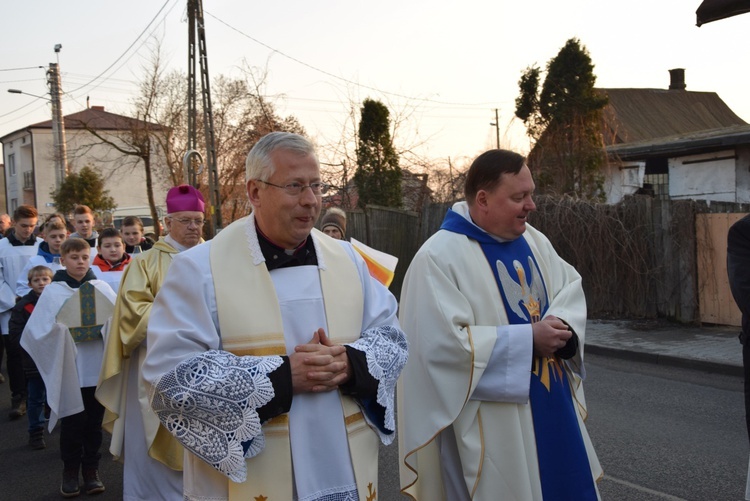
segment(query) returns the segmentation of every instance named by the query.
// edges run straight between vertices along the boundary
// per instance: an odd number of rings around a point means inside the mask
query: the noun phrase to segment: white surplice
[[[39,238],[31,237],[36,239],[33,245],[27,245],[13,246],[7,237],[0,240],[0,330],[4,336],[9,333],[8,326],[12,309],[16,302],[16,283],[21,272],[29,260],[38,253],[38,246],[43,240]]]
[[[81,412],[84,408],[80,388],[97,386],[104,348],[103,339],[97,339],[75,344],[67,326],[57,322],[56,318],[65,302],[78,291],[63,282],[53,282],[44,289],[26,325],[21,338],[21,345],[33,359],[45,383],[47,398],[51,411],[48,430],[52,431],[58,419]],[[99,280],[88,281],[113,304],[116,297],[109,285]],[[106,323],[102,330],[107,330]]]
[[[269,381],[263,370],[270,372],[280,364],[280,357],[237,357],[221,350],[221,328],[219,324],[213,275],[208,264],[212,241],[176,256],[154,305],[148,329],[149,351],[143,367],[143,377],[155,387],[155,398],[168,402],[172,381],[179,380],[183,389],[188,385],[185,377],[193,368],[204,367],[210,370],[221,365],[230,374],[242,365],[254,374],[252,383],[262,394],[251,395],[259,408],[271,399],[267,392]],[[332,392],[307,396],[295,395],[289,415],[295,482],[301,499],[322,489],[354,485],[338,394]],[[342,242],[342,246],[355,264],[364,295],[364,312],[361,331],[364,336],[352,345],[367,354],[369,372],[379,381],[378,400],[386,409],[385,429],[394,427],[393,402],[395,379],[406,360],[406,344],[398,325],[395,299],[383,286],[371,278],[365,264],[348,243]],[[282,313],[287,351],[291,353],[295,345],[309,341],[317,327],[326,325],[317,267],[296,267],[271,271],[271,276]],[[232,469],[220,474],[192,453],[186,452],[184,467],[185,496],[189,499],[227,499],[227,475],[243,475]],[[252,439],[251,454],[263,454],[263,433],[257,426],[257,414],[252,408],[244,411],[247,425],[241,431]],[[248,220],[253,256],[263,259],[257,244],[252,216]],[[323,476],[326,486],[322,486],[308,472],[330,471]],[[332,415],[325,399],[334,397],[338,417]],[[340,457],[336,459],[340,464],[326,469],[329,453]],[[240,463],[228,456],[223,464],[231,463],[233,468],[244,468],[244,460]],[[373,428],[386,444],[393,440],[393,434],[384,434]],[[331,428],[317,438],[318,428],[325,424]],[[320,249],[316,244],[319,266],[323,266]],[[316,412],[322,412],[323,419],[314,419]],[[205,396],[205,387],[195,395]],[[333,451],[332,446],[337,443],[341,450]],[[242,476],[229,476],[239,481]],[[378,340],[365,336],[368,332]],[[361,500],[367,493],[359,492]],[[378,335],[378,329],[383,329],[383,335]],[[375,449],[373,460],[378,461]],[[308,410],[303,409],[309,399]],[[246,241],[236,245],[249,245]]]

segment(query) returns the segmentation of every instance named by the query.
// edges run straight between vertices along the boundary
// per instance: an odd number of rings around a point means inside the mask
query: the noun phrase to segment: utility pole
[[[54,147],[56,188],[59,190],[67,174],[67,154],[64,122],[61,104],[61,83],[59,67],[59,63],[50,63],[47,73],[47,81],[50,91],[52,114],[52,123]],[[62,45],[55,45],[55,52],[58,53]]]
[[[211,101],[205,31],[202,0],[188,0],[189,53],[188,76],[188,151],[186,158],[197,148],[197,122],[196,97],[198,92],[196,82],[196,61],[199,61],[204,128],[206,147],[206,164],[209,183],[209,199],[210,207],[209,212],[214,236],[222,229],[222,220],[219,190],[217,161],[215,147],[215,135]],[[197,187],[197,175],[191,167],[192,163],[192,157],[188,162],[187,177],[190,183]]]
[[[500,150],[499,129],[499,121],[498,108],[494,108],[495,116],[495,121],[490,123],[490,125],[494,126],[496,129],[496,148]]]

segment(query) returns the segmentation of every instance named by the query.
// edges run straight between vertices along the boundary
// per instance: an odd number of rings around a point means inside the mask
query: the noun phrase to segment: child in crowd
[[[108,283],[113,289],[117,293],[124,269],[130,263],[131,257],[125,251],[125,247],[122,236],[118,230],[114,228],[105,228],[99,234],[97,249],[98,253],[93,262],[94,268],[94,272],[98,278]]]
[[[152,248],[154,244],[154,241],[148,238],[144,237],[144,229],[142,221],[138,216],[127,216],[122,220],[121,231],[126,247],[125,251],[130,255],[135,254],[138,247],[141,253]]]
[[[50,284],[54,274],[50,268],[44,265],[38,265],[33,267],[28,271],[27,278],[30,291],[19,300],[12,310],[9,325],[9,335],[12,342],[18,345],[22,355],[23,367],[27,385],[27,412],[29,427],[29,444],[32,449],[46,449],[44,435],[46,392],[44,382],[33,360],[20,346],[21,339],[23,331],[35,307],[42,292],[48,284]]]
[[[44,241],[40,243],[36,256],[32,256],[20,274],[16,283],[16,296],[22,297],[29,293],[31,289],[27,280],[28,272],[35,266],[42,265],[51,269],[53,273],[62,268],[60,261],[60,249],[63,242],[67,239],[68,235],[67,229],[64,223],[58,218],[50,218],[44,226],[43,231]]]
[[[95,218],[93,211],[87,205],[77,205],[74,209],[74,218],[73,223],[76,231],[69,236],[74,237],[81,238],[87,241],[92,248],[96,246],[97,242],[98,234],[94,228]]]
[[[21,345],[34,360],[45,383],[51,412],[49,429],[53,429],[58,417],[61,418],[60,442],[61,458],[64,464],[63,475],[60,492],[64,498],[80,495],[79,470],[83,472],[84,490],[88,495],[103,492],[105,488],[99,477],[98,470],[102,440],[102,422],[104,408],[94,397],[103,355],[103,343],[101,331],[105,321],[111,314],[116,296],[108,284],[97,279],[90,267],[90,246],[84,239],[70,237],[61,246],[61,262],[65,268],[56,272],[51,283],[40,298],[23,333]],[[81,309],[71,314],[71,304]]]
[[[99,235],[98,244],[96,248],[98,253],[93,263],[97,267],[104,272],[119,271],[123,271],[125,267],[130,261],[130,256],[126,253],[123,239],[119,231],[114,228],[105,228]]]

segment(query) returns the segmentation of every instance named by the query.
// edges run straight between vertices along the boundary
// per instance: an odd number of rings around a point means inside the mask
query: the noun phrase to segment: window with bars
[[[668,173],[661,173],[657,174],[646,174],[644,177],[644,188],[650,187],[654,197],[665,200],[669,198],[669,177]]]

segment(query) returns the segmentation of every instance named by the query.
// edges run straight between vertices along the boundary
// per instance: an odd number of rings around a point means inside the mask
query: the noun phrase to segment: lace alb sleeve
[[[408,347],[405,335],[398,327],[388,325],[368,329],[362,333],[361,337],[349,345],[352,347],[365,353],[369,374],[378,381],[377,403],[385,409],[383,428],[395,432],[395,390],[397,380],[407,361],[408,355]],[[393,441],[395,433],[385,434],[377,430],[382,442],[387,445]]]
[[[163,425],[181,442],[184,447],[235,482],[243,482],[246,478],[246,465],[244,458],[255,457],[263,448],[265,443],[260,421],[256,410],[270,401],[275,393],[268,375],[282,365],[282,357],[239,357],[225,351],[211,350],[181,362],[176,368],[162,375],[152,388],[151,405]]]

